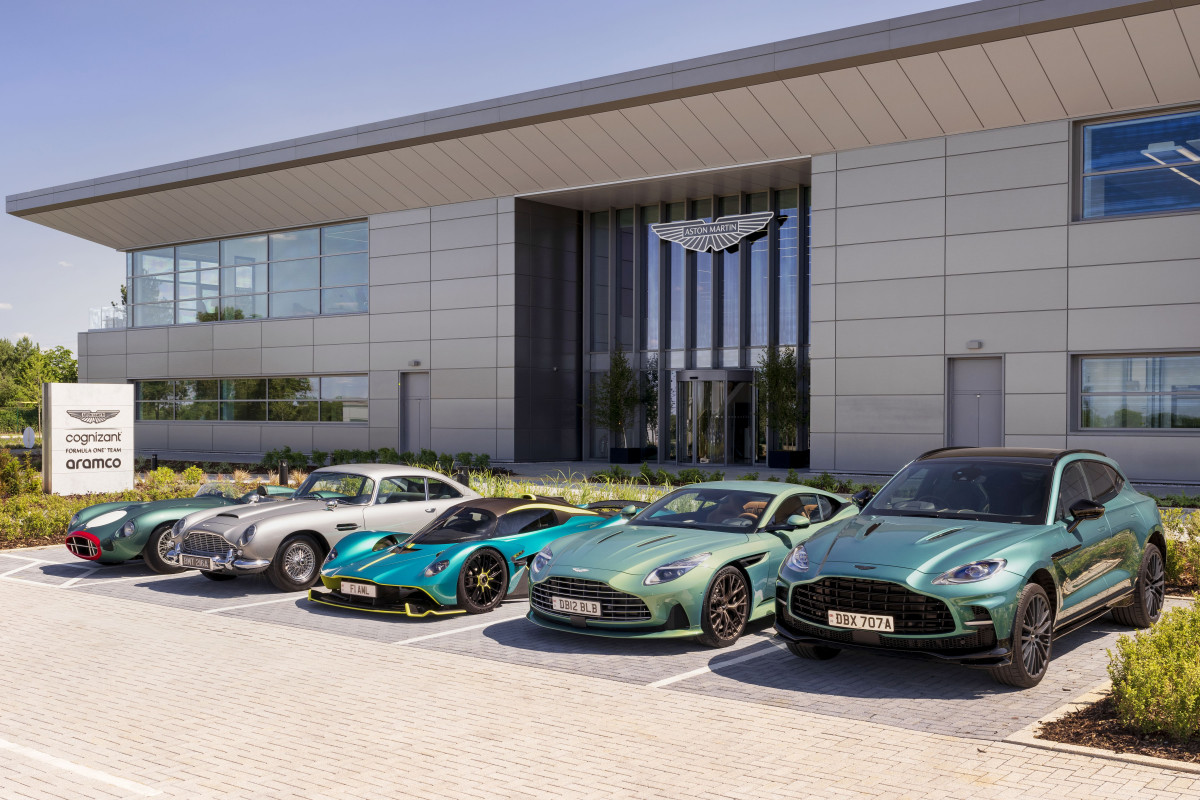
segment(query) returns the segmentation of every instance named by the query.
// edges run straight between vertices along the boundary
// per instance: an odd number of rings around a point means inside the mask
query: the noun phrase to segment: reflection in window
[[[320,261],[314,258],[275,263],[270,264],[270,285],[272,292],[320,288]]]
[[[287,292],[270,295],[270,318],[280,318],[304,316],[313,316],[320,313],[320,300],[319,291],[309,291]]]
[[[798,190],[776,191],[779,218],[778,295],[778,344],[797,345],[799,318],[799,287],[800,259]]]
[[[659,346],[660,273],[661,239],[650,229],[650,225],[658,223],[660,214],[657,207],[642,208],[642,224],[645,253],[645,263],[643,271],[643,288],[642,295],[645,299],[642,323],[642,338],[643,348],[649,350],[657,350]]]
[[[665,348],[681,349],[687,346],[685,329],[686,289],[685,277],[686,273],[687,250],[678,242],[671,242],[668,247],[667,276],[669,291],[667,299],[669,323]],[[667,209],[667,222],[682,221],[686,219],[686,202],[668,204]]]
[[[721,264],[721,311],[722,345],[726,347],[738,347],[741,342],[740,315],[740,252],[737,246],[722,252],[720,256]],[[740,196],[734,195],[718,198],[718,217],[737,215],[740,211]]]
[[[322,290],[321,313],[326,315],[337,314],[364,313],[367,309],[367,286],[353,286]]]
[[[1187,112],[1088,125],[1083,128],[1082,214],[1084,218],[1200,209],[1200,111]]]
[[[695,297],[694,348],[708,348],[712,346],[712,311],[714,278],[713,271],[714,254],[709,251],[699,251],[694,254],[695,264]],[[712,222],[712,201],[702,200],[694,203],[694,218],[708,222]]]
[[[255,236],[222,241],[220,245],[221,255],[221,265],[225,266],[251,264],[267,261],[267,236]]]
[[[617,212],[617,245],[618,251],[616,264],[618,285],[616,314],[618,318],[617,337],[621,346],[627,349],[633,347],[634,283],[634,209],[624,209]]]
[[[365,375],[351,376],[205,379],[166,381],[142,381],[134,383],[138,420],[198,420],[244,422],[367,422],[368,380]]]
[[[590,262],[590,312],[591,350],[595,352],[606,352],[609,348],[609,213],[605,212],[591,213]]]
[[[750,346],[762,346],[768,344],[770,331],[770,314],[768,305],[770,270],[770,239],[767,229],[743,240],[749,242]],[[769,210],[767,192],[748,195],[748,213],[760,212]]]
[[[1088,429],[1200,429],[1200,355],[1171,355],[1167,356],[1091,357],[1080,359],[1080,427]]]

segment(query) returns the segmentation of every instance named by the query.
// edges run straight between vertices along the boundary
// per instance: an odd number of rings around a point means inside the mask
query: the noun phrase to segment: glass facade
[[[357,222],[131,252],[127,258],[127,280],[133,327],[250,319],[360,313],[367,312],[369,275],[367,222]]]
[[[1200,429],[1200,354],[1182,355],[1156,355],[1085,357],[1079,360],[1080,391],[1079,402],[1081,429]]]
[[[247,378],[139,381],[134,384],[138,420],[194,420],[248,422],[367,422],[368,377],[364,375],[344,376]]]
[[[1200,111],[1187,112],[1086,125],[1082,127],[1082,191],[1081,214],[1084,219],[1118,215],[1173,212],[1200,209]]]

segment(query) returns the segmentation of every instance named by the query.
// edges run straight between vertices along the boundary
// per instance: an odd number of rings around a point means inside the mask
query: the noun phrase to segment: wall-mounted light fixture
[[[421,366],[421,361],[418,359],[413,359],[408,362],[408,366],[413,367],[417,367]]]
[[[982,349],[983,345],[983,340],[969,340],[966,344],[966,348],[969,350],[977,350]]]

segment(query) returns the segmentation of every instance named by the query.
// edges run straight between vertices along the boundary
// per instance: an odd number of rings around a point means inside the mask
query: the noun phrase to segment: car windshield
[[[497,519],[496,515],[488,510],[470,507],[458,507],[449,510],[430,523],[406,543],[415,544],[430,544],[435,545],[461,543],[485,539],[490,537],[495,527]]]
[[[294,497],[302,499],[335,499],[342,503],[357,504],[365,504],[369,502],[374,489],[374,481],[362,475],[336,472],[313,472],[295,492]]]
[[[645,508],[633,520],[638,523],[660,526],[735,532],[747,532],[757,527],[773,497],[766,493],[733,489],[685,487],[669,494]]]
[[[1049,465],[1012,462],[965,459],[936,459],[911,463],[894,477],[863,509],[864,514],[965,519],[1026,524],[1042,524],[1045,518],[1053,469]]]
[[[198,497],[217,496],[232,500],[238,500],[246,493],[239,489],[235,483],[220,481],[222,482],[208,482],[201,485],[194,497]]]

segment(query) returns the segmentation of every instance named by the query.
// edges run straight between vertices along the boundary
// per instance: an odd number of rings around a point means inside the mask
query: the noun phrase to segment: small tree
[[[622,447],[627,447],[627,428],[639,403],[638,375],[632,368],[624,351],[618,345],[614,345],[609,370],[596,381],[592,390],[592,424],[608,429],[615,437],[619,435]]]
[[[769,426],[780,442],[796,443],[799,418],[798,365],[794,347],[767,347],[759,357],[759,364],[755,371],[755,384],[757,391],[757,411],[759,431],[764,432]]]

